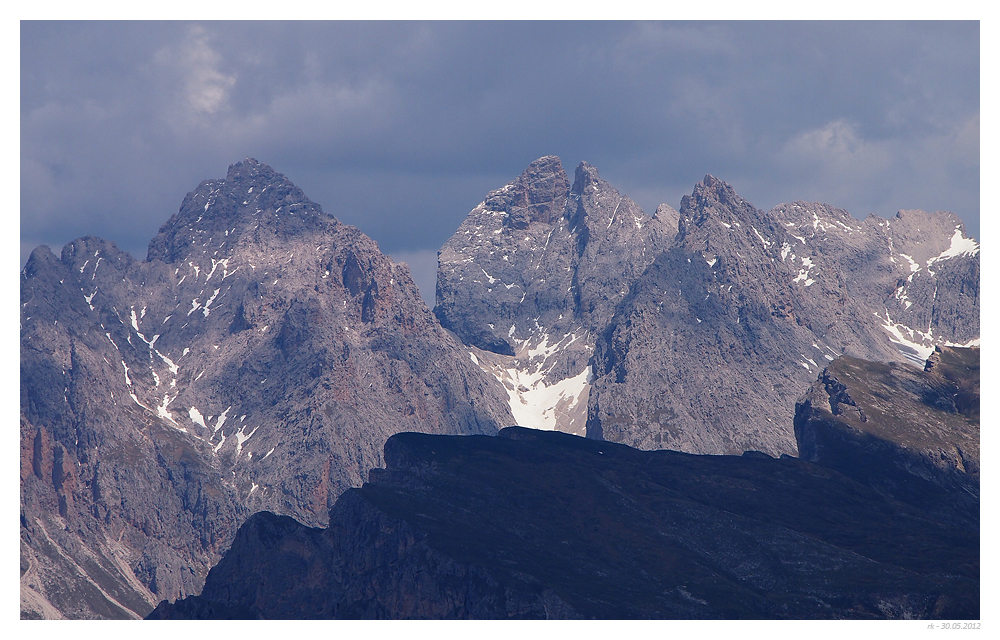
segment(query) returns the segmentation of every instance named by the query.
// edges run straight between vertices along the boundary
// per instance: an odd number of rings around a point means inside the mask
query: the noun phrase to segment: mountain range
[[[973,345],[979,338],[979,247],[954,213],[901,211],[889,221],[872,215],[862,221],[828,205],[798,202],[760,212],[719,179],[708,176],[681,200],[679,212],[664,204],[650,217],[583,162],[577,167],[572,187],[557,157],[539,158],[517,179],[488,195],[440,250],[435,312],[443,324],[476,350],[476,358],[506,386],[518,424],[552,428],[642,448],[668,448],[695,453],[739,453],[750,448],[776,455],[797,453],[792,424],[795,400],[830,360],[842,355],[877,361],[907,359],[920,367],[936,344]],[[541,410],[544,421],[527,422]],[[746,371],[754,371],[753,384],[747,384]]]
[[[858,221],[840,209],[800,202],[761,212],[709,175],[675,209],[662,204],[651,217],[582,162],[571,184],[558,158],[547,156],[532,163],[521,176],[487,195],[440,250],[435,310],[424,305],[405,264],[394,263],[364,234],[326,214],[284,176],[251,158],[232,165],[225,179],[201,182],[152,240],[143,262],[98,237],[78,238],[56,255],[44,245],[33,252],[21,275],[21,617],[113,618],[146,616],[159,603],[202,593],[209,571],[235,543],[243,522],[290,531],[320,531],[332,524],[370,472],[387,464],[394,433],[415,432],[440,436],[494,436],[510,425],[559,431],[645,450],[670,449],[691,454],[802,455],[796,399],[826,375],[831,362],[895,362],[898,371],[920,370],[935,346],[979,343],[979,247],[954,214],[901,211],[895,218]],[[960,443],[944,428],[936,445],[913,455],[962,465],[956,485],[979,496],[963,478],[978,467],[978,415]],[[541,601],[518,592],[516,606],[537,612]],[[651,615],[688,615],[665,604]],[[554,610],[585,615],[565,599]]]

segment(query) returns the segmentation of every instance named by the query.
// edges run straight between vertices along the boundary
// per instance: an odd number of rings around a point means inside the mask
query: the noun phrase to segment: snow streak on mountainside
[[[548,156],[534,161],[519,178],[491,193],[471,213],[440,251],[435,312],[443,325],[474,349],[475,359],[500,380],[510,395],[510,408],[521,425],[583,434],[591,376],[590,363],[597,334],[607,325],[631,283],[648,266],[676,231],[677,212],[662,206],[651,218],[640,207],[599,177],[597,170],[584,162],[578,166],[572,187],[558,157]]]
[[[252,159],[231,166],[225,180],[203,181],[150,243],[147,260],[140,263],[108,242],[88,236],[65,246],[60,259],[46,247],[35,249],[21,276],[22,611],[29,617],[123,617],[144,615],[160,600],[198,592],[207,572],[246,515],[264,508],[315,526],[326,523],[330,507],[344,489],[361,484],[370,468],[380,466],[383,441],[398,431],[462,434],[492,433],[513,422],[502,389],[470,360],[467,350],[442,329],[421,299],[405,265],[393,264],[366,235],[326,214],[282,175]]]
[[[207,573],[250,512],[266,509],[311,526],[323,526],[337,497],[383,463],[382,446],[393,433],[492,434],[511,424],[566,431],[646,449],[669,448],[698,453],[796,452],[792,415],[796,399],[837,355],[918,365],[934,345],[979,343],[979,248],[953,213],[902,211],[889,221],[871,215],[864,222],[828,205],[796,202],[760,212],[722,181],[708,175],[676,209],[662,204],[651,217],[582,162],[571,183],[556,156],[535,160],[519,178],[486,196],[441,250],[434,314],[424,305],[405,265],[393,264],[366,235],[324,213],[281,174],[251,159],[231,166],[226,179],[202,182],[151,242],[146,261],[138,261],[109,242],[88,236],[66,245],[58,258],[46,246],[35,249],[21,277],[21,604],[23,617],[142,617],[156,602],[198,592]]]
[[[902,211],[888,221],[873,215],[862,222],[828,205],[799,202],[780,205],[765,214],[738,196],[730,186],[710,175],[682,200],[680,213],[663,204],[652,218],[598,177],[596,169],[582,162],[570,189],[557,157],[536,160],[516,181],[488,195],[440,251],[436,315],[468,345],[495,353],[476,360],[506,384],[516,418],[526,426],[579,432],[580,411],[554,424],[552,407],[534,399],[542,394],[558,398],[557,385],[588,376],[587,403],[586,434],[643,448],[671,448],[698,453],[736,453],[753,448],[775,454],[796,452],[791,420],[795,399],[826,364],[841,353],[876,361],[906,360],[919,365],[936,344],[975,344],[979,336],[979,247],[953,213]],[[544,359],[526,356],[544,344]]]

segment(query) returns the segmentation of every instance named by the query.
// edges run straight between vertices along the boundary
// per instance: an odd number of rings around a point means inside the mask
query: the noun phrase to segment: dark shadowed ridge
[[[151,618],[433,618],[766,619],[978,618],[978,519],[958,514],[942,519],[932,510],[879,491],[827,467],[787,457],[775,459],[757,451],[745,456],[699,456],[670,451],[644,451],[564,434],[511,427],[495,437],[398,434],[385,443],[386,469],[373,469],[368,484],[344,493],[332,511],[328,530],[311,529],[272,514],[258,513],[242,528],[232,549],[210,573],[202,595],[159,605]]]

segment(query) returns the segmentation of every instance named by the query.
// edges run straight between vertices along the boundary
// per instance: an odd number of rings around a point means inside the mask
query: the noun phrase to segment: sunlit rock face
[[[202,182],[152,241],[142,262],[97,237],[78,238],[56,255],[46,247],[36,248],[21,275],[21,604],[23,617],[137,617],[160,601],[198,592],[208,572],[249,514],[264,509],[308,526],[323,527],[337,498],[383,462],[382,446],[394,433],[491,434],[512,423],[648,448],[703,453],[797,453],[793,421],[795,402],[830,362],[843,355],[919,369],[935,346],[979,343],[979,246],[950,212],[902,211],[889,221],[872,216],[861,222],[828,205],[798,202],[761,212],[722,181],[708,175],[676,209],[662,204],[651,217],[582,162],[571,180],[555,156],[537,160],[509,184],[488,194],[441,250],[435,312],[424,306],[405,265],[392,263],[366,235],[326,214],[285,177],[251,158],[231,166],[225,179]]]
[[[753,449],[775,454],[797,452],[792,423],[795,400],[827,363],[842,354],[878,361],[901,360],[920,368],[936,344],[975,345],[979,336],[979,247],[952,212],[901,211],[889,221],[872,215],[860,222],[845,211],[824,204],[795,202],[761,212],[721,180],[709,175],[681,203],[680,212],[662,204],[652,217],[597,176],[596,169],[582,162],[571,185],[555,156],[537,159],[513,182],[487,195],[440,251],[436,315],[469,346],[470,357],[504,384],[518,425],[585,434],[646,449],[667,448],[700,453],[735,453]]]
[[[147,259],[140,262],[105,240],[86,236],[65,246],[59,258],[46,247],[35,249],[21,277],[22,613],[28,617],[131,617],[145,615],[158,600],[198,592],[208,571],[247,515],[264,508],[315,526],[327,522],[329,508],[344,489],[361,484],[369,469],[380,465],[384,440],[401,430],[459,434],[492,433],[513,422],[502,388],[470,360],[466,349],[441,327],[421,299],[405,264],[394,264],[366,235],[323,212],[284,176],[253,159],[230,166],[226,179],[205,181],[196,188],[150,243]]]
[[[547,156],[534,161],[520,177],[487,195],[440,250],[435,312],[445,327],[453,331],[469,346],[475,360],[502,382],[510,395],[510,406],[519,425],[584,434],[589,390],[593,377],[590,364],[595,342],[632,284],[676,235],[677,212],[664,204],[650,217],[638,205],[598,176],[597,169],[584,162],[577,167],[572,185],[558,157]]]
[[[976,344],[979,334],[979,245],[966,237],[960,221],[953,213],[902,212],[890,221],[871,216],[862,222],[828,205],[800,202],[778,206],[765,214],[738,196],[730,186],[708,175],[681,204],[679,232],[673,245],[636,281],[596,348],[588,427],[590,434],[644,448],[664,447],[703,453],[736,453],[749,449],[794,454],[797,449],[792,426],[796,398],[831,360],[842,354],[874,361],[900,361],[919,369],[936,344]]]

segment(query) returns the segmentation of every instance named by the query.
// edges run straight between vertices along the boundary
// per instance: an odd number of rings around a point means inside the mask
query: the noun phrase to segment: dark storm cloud
[[[979,233],[979,23],[556,23],[42,23],[24,22],[21,28],[21,195],[22,262],[37,243],[57,247],[83,234],[101,235],[143,258],[148,241],[201,179],[224,177],[227,165],[251,155],[283,172],[329,212],[373,236],[384,250],[425,266],[421,284],[426,298],[432,255],[489,189],[500,187],[540,155],[560,154],[568,171],[584,159],[649,211],[663,201],[674,206],[706,172],[717,175],[760,208],[796,199],[824,201],[863,217],[870,212],[889,217],[899,208],[948,209],[960,214],[973,234]]]

